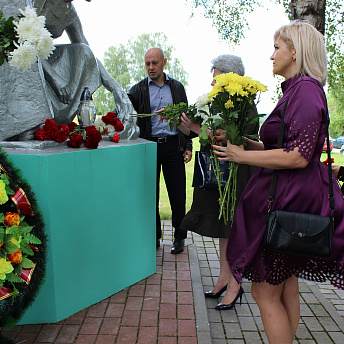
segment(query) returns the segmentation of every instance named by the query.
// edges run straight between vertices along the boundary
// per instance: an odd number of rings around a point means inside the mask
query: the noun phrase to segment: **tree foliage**
[[[343,103],[337,101],[333,94],[329,93],[327,97],[328,101],[328,106],[331,118],[331,124],[329,128],[329,132],[330,136],[335,138],[342,135],[342,134],[344,130],[344,121],[343,117],[344,109]]]
[[[334,108],[344,110],[344,47],[342,42],[344,41],[344,14],[343,10],[344,0],[274,0],[278,3],[283,4],[286,12],[291,20],[298,19],[303,19],[307,20],[321,32],[325,34],[326,43],[328,54],[328,83],[332,101],[338,103]],[[221,38],[232,44],[238,44],[245,35],[248,25],[247,15],[252,12],[259,6],[268,5],[267,1],[261,0],[188,0],[192,5],[195,10],[203,9],[205,17],[211,19]],[[331,126],[334,125],[334,119],[331,117]],[[344,115],[341,123],[344,124]]]
[[[112,46],[104,53],[104,65],[109,73],[120,85],[127,93],[130,87],[147,76],[144,61],[145,52],[152,47],[158,47],[162,49],[167,59],[167,63],[164,71],[170,76],[181,82],[187,87],[188,74],[184,69],[179,59],[173,57],[174,48],[168,44],[168,39],[164,33],[159,32],[151,34],[143,34],[135,38],[130,39],[126,44],[120,44],[117,46]],[[102,87],[94,93],[94,102],[98,112],[104,115],[109,111],[115,108],[115,104],[112,94]]]

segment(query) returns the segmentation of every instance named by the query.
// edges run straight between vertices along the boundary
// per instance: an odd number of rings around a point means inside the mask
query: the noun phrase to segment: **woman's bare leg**
[[[292,333],[293,337],[295,337],[299,322],[300,318],[300,306],[299,291],[298,278],[294,276],[290,277],[285,283],[282,295],[282,303],[287,312]]]
[[[297,327],[296,320],[298,324],[298,314],[295,310],[297,304],[295,289],[295,281],[291,281],[292,277],[291,278],[276,286],[271,285],[265,282],[259,283],[252,283],[252,287],[251,289],[252,295],[256,301],[260,311],[265,331],[270,344],[292,344]],[[286,308],[284,305],[288,303],[291,305]],[[297,298],[299,298],[298,293]]]

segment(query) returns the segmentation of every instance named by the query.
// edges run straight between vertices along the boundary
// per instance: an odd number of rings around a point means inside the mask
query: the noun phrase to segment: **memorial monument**
[[[75,117],[80,101],[81,94],[86,86],[92,93],[102,85],[113,94],[118,112],[118,118],[124,125],[124,129],[121,133],[121,140],[139,138],[139,129],[136,124],[136,120],[129,115],[135,112],[131,103],[125,92],[94,55],[83,32],[81,23],[76,11],[70,0],[0,0],[0,8],[6,18],[10,16],[19,17],[19,8],[24,9],[27,5],[36,8],[38,14],[46,17],[46,27],[51,33],[53,38],[59,38],[65,30],[70,40],[70,44],[57,45],[52,55],[46,60],[40,60],[25,71],[18,70],[5,63],[0,67],[0,141],[23,141],[33,139],[34,133],[47,118],[53,118],[57,123],[67,124]]]

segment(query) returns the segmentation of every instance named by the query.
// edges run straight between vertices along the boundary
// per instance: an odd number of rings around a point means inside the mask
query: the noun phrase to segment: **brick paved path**
[[[170,247],[172,239],[172,228],[170,222],[166,222],[163,231],[163,245],[157,252],[157,273],[99,303],[92,306],[56,324],[44,324],[17,326],[5,334],[15,339],[15,343],[34,344],[52,343],[59,344],[83,343],[102,344],[250,344],[268,344],[263,328],[258,309],[250,293],[250,283],[246,281],[242,284],[245,291],[242,305],[237,305],[234,310],[218,312],[214,308],[218,301],[204,298],[204,291],[211,289],[216,282],[219,272],[219,263],[218,240],[204,237],[190,233],[186,242],[188,246],[184,253],[177,255],[170,254]],[[344,344],[344,291],[338,290],[327,283],[320,284],[300,281],[301,319],[294,344]]]
[[[88,343],[97,344],[146,344],[150,343],[171,344],[197,344],[197,337],[195,321],[194,305],[188,255],[188,251],[178,255],[171,255],[170,250],[170,245],[163,245],[157,252],[157,273],[114,295],[55,324],[45,324],[17,326],[5,334],[15,340],[15,343],[32,344],[54,343],[59,344],[84,344]]]

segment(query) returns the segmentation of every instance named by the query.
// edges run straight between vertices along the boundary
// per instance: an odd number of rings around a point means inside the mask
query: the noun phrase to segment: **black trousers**
[[[161,238],[162,234],[161,227],[161,223],[159,209],[160,174],[162,170],[168,194],[172,213],[172,225],[175,229],[174,236],[175,239],[185,239],[187,236],[187,231],[180,229],[180,225],[185,214],[186,190],[186,180],[184,158],[183,153],[178,148],[178,134],[171,141],[164,143],[157,143],[157,193],[156,200],[157,198],[156,209],[156,230],[157,240]]]

